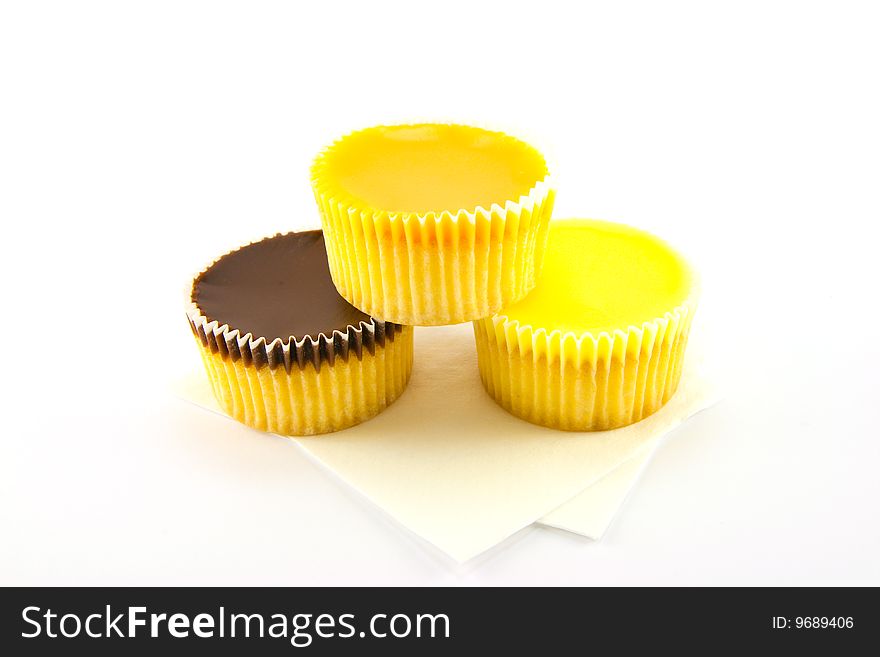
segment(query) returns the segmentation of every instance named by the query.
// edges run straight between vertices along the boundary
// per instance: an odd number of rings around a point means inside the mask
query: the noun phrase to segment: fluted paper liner
[[[406,325],[439,325],[459,323],[488,316],[523,297],[534,287],[540,272],[555,195],[549,173],[524,195],[487,208],[451,208],[441,212],[401,213],[365,206],[347,195],[326,172],[326,158],[352,133],[334,142],[317,157],[312,168],[312,184],[322,221],[332,278],[340,294],[354,306],[373,317]]]
[[[287,435],[309,435],[336,431],[362,422],[376,415],[401,395],[407,384],[412,370],[413,348],[413,328],[374,319],[325,335],[268,339],[247,333],[207,318],[191,298],[198,275],[191,280],[187,290],[187,318],[196,341],[217,402],[227,414],[245,424],[260,430]]]
[[[613,429],[634,423],[652,414],[665,404],[677,389],[691,323],[696,307],[697,295],[694,291],[685,302],[660,317],[642,324],[612,331],[574,333],[522,325],[502,314],[473,322],[481,378],[485,389],[504,409],[529,422],[563,430],[590,431]]]

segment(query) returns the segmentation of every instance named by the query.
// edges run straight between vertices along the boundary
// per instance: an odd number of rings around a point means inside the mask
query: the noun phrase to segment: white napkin
[[[653,440],[650,445],[609,472],[576,496],[545,515],[539,520],[538,524],[568,531],[596,540],[600,539],[611,524],[627,496],[650,461],[657,446]]]
[[[407,528],[460,562],[472,559],[535,521],[595,538],[600,538],[661,437],[692,415],[710,405],[716,399],[701,370],[698,345],[691,341],[679,390],[661,410],[638,424],[606,432],[586,433],[563,432],[532,425],[505,412],[485,393],[480,382],[471,325],[416,329],[415,366],[410,384],[400,399],[374,419],[341,432],[293,440],[310,455]],[[179,395],[207,409],[218,410],[203,372],[192,373],[176,386]]]

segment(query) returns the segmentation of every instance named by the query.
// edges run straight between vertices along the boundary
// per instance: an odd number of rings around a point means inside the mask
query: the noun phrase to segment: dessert
[[[356,307],[379,319],[413,325],[436,325],[457,323],[485,317],[524,296],[534,285],[541,268],[541,259],[554,197],[546,161],[532,146],[505,134],[463,125],[418,124],[373,127],[346,135],[319,154],[312,167],[312,182],[324,229],[332,277],[340,294]]]
[[[635,422],[657,411],[675,392],[697,299],[697,279],[687,262],[663,241],[643,231],[618,224],[592,220],[571,219],[551,221],[542,277],[531,293],[492,316],[474,322],[480,374],[486,391],[505,409],[527,421],[559,429],[584,431],[612,429]]]
[[[308,231],[269,237],[222,256],[193,279],[186,311],[217,401],[230,416],[256,429],[289,435],[308,435],[343,429],[374,416],[401,395],[407,384],[412,366],[413,328],[377,320],[353,307],[339,296],[330,278],[322,232]]]

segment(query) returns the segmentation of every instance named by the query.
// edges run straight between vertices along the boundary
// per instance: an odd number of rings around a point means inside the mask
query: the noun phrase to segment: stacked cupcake
[[[481,378],[488,393],[506,410],[528,421],[560,429],[584,431],[610,429],[638,421],[657,410],[676,390],[696,297],[696,279],[685,261],[662,241],[646,233],[620,225],[588,220],[551,220],[554,190],[545,158],[530,145],[502,133],[462,125],[422,124],[376,127],[349,134],[321,152],[312,166],[312,182],[324,230],[280,235],[240,248],[218,259],[192,280],[187,314],[218,402],[229,415],[255,428],[282,434],[303,435],[339,430],[373,417],[403,393],[412,370],[413,327],[473,322]]]

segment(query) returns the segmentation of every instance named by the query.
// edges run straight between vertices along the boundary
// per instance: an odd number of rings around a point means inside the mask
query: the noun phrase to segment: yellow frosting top
[[[503,207],[506,201],[517,201],[548,175],[546,162],[537,150],[521,141],[501,133],[463,125],[432,124],[373,127],[352,133],[330,147],[317,159],[313,169],[313,179],[330,188],[329,192],[361,207],[395,213],[415,213],[471,211],[480,206],[487,209],[496,203]]]
[[[542,274],[536,287],[525,298],[498,313],[535,329],[558,330],[579,334],[626,329],[661,317],[681,304],[689,297],[695,282],[692,272],[684,259],[661,240],[646,232],[619,224],[594,220],[568,219],[551,221]]]

